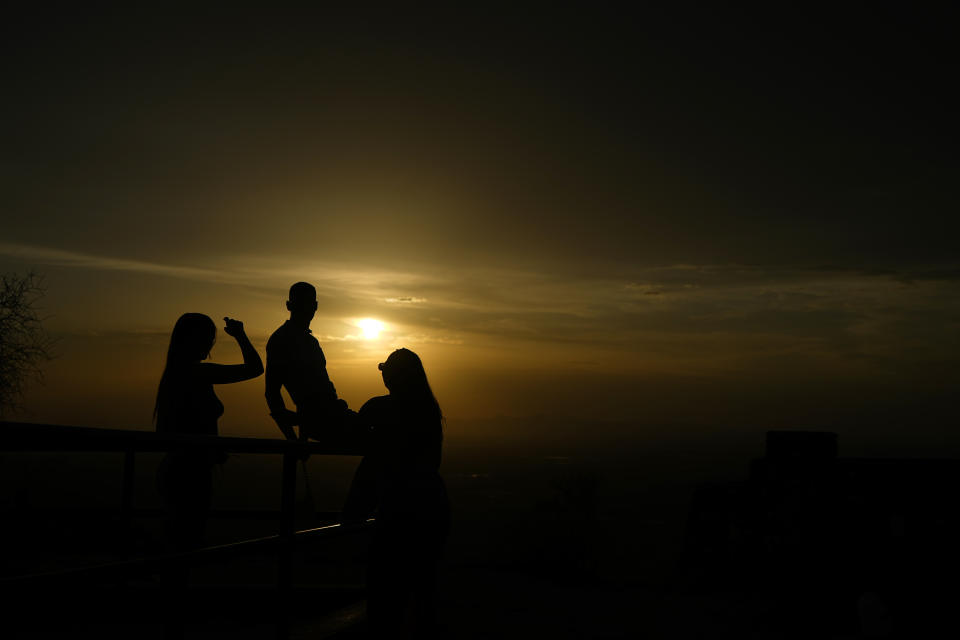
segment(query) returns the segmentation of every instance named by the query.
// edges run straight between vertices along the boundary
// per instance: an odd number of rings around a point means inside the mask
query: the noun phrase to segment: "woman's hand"
[[[235,338],[239,338],[245,335],[243,324],[241,321],[229,318],[230,317],[224,317],[225,324],[224,331],[229,335]]]
[[[254,378],[262,374],[264,370],[261,358],[245,333],[242,321],[224,317],[225,326],[224,331],[235,339],[242,353],[244,362],[239,365],[226,365],[207,363],[201,366],[205,376],[205,380],[213,384],[225,384],[239,382]]]

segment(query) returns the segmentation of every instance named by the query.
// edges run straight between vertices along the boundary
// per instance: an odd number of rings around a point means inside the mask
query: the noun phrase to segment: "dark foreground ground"
[[[935,627],[948,622],[958,591],[949,579],[956,562],[941,553],[953,506],[927,496],[922,518],[907,518],[897,505],[925,503],[909,491],[845,497],[827,517],[818,506],[823,494],[809,494],[804,509],[763,516],[782,528],[750,533],[743,489],[751,473],[750,460],[764,454],[762,440],[724,449],[706,447],[596,455],[561,450],[532,453],[448,452],[444,470],[454,508],[454,521],[441,579],[439,626],[448,638],[799,638],[936,637]],[[116,518],[97,510],[115,507],[119,492],[118,457],[12,454],[3,458],[4,508],[3,573],[8,576],[117,559],[123,546]],[[157,575],[143,575],[129,584],[43,586],[18,590],[5,598],[6,637],[161,638]],[[289,613],[292,638],[352,638],[362,636],[366,533],[307,545],[297,550],[295,590],[283,607]],[[275,558],[268,552],[197,568],[192,574],[188,638],[273,638],[276,629]],[[231,459],[217,475],[218,508],[275,508],[280,487],[276,460],[249,455]],[[310,499],[303,490],[298,509],[299,527],[321,524],[319,513],[338,510],[357,458],[317,458],[309,462]],[[213,544],[273,533],[272,521],[233,519],[211,522],[209,536]],[[150,554],[159,548],[158,521],[142,517],[134,523],[132,553]],[[143,456],[137,475],[137,506],[156,506],[153,478],[157,457]],[[860,529],[839,515],[852,509],[877,520]],[[942,480],[937,496],[950,491],[950,480]],[[920,536],[914,522],[930,528]],[[787,526],[791,517],[809,522]]]

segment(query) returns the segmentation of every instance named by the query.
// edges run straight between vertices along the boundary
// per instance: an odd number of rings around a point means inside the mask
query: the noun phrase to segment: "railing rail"
[[[173,563],[186,563],[193,560],[208,561],[233,555],[247,553],[261,547],[275,545],[284,541],[280,534],[215,545],[183,552],[144,556],[133,559],[53,571],[48,571],[0,578],[0,584],[7,587],[82,579],[127,577],[157,570]],[[363,523],[351,524],[331,524],[294,532],[294,537],[299,540],[326,538],[353,533],[366,529],[375,520],[369,519]]]
[[[0,422],[0,452],[116,452],[124,454],[119,512],[127,524],[134,515],[159,514],[160,510],[137,509],[134,504],[135,457],[137,453],[162,453],[191,450],[215,450],[228,453],[271,454],[283,456],[281,476],[281,503],[279,511],[253,510],[254,517],[279,516],[278,534],[177,553],[147,556],[90,566],[2,578],[0,586],[40,584],[66,580],[125,577],[162,567],[171,562],[188,563],[201,562],[231,554],[243,554],[268,546],[276,546],[278,551],[278,589],[281,602],[292,589],[292,557],[295,541],[347,534],[368,528],[373,520],[351,525],[332,524],[299,531],[295,530],[294,512],[296,491],[296,464],[310,455],[363,455],[358,446],[344,443],[329,443],[257,438],[162,434],[146,431],[96,428],[15,422]],[[277,629],[279,638],[288,635],[288,622],[281,616]],[[216,516],[218,510],[212,510],[211,515]]]
[[[214,449],[236,453],[275,454],[292,454],[298,456],[306,454],[329,455],[363,455],[361,449],[343,444],[296,441],[260,438],[165,434],[148,431],[97,428],[13,422],[0,422],[0,451],[28,451],[47,452],[70,451],[105,452],[165,452],[195,449]]]

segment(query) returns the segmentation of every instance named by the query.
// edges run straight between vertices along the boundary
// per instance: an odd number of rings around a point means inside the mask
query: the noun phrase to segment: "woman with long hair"
[[[359,411],[359,422],[371,428],[368,452],[356,473],[344,511],[345,522],[356,522],[376,511],[375,535],[371,544],[367,578],[368,620],[374,637],[398,636],[428,637],[434,632],[435,614],[434,598],[439,560],[449,529],[449,505],[444,483],[439,473],[441,459],[443,415],[429,385],[420,357],[408,349],[397,349],[379,367],[389,395],[371,398]]]
[[[213,385],[239,382],[259,376],[264,371],[261,358],[245,334],[242,322],[225,317],[225,332],[236,339],[243,356],[243,364],[225,365],[205,362],[215,342],[216,326],[210,317],[197,313],[185,313],[177,321],[172,332],[165,367],[159,384],[154,411],[154,419],[158,433],[218,436],[218,420],[225,409],[213,390]],[[172,549],[181,550],[202,546],[206,521],[211,499],[213,465],[224,460],[222,452],[192,450],[168,452],[161,463],[158,473],[158,483],[166,511],[166,531],[168,543]]]

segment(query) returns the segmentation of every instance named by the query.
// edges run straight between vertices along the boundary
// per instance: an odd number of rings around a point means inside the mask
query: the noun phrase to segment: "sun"
[[[384,328],[384,324],[377,320],[370,318],[364,318],[356,321],[356,326],[362,330],[362,337],[367,340],[374,340],[378,338],[380,333]]]

